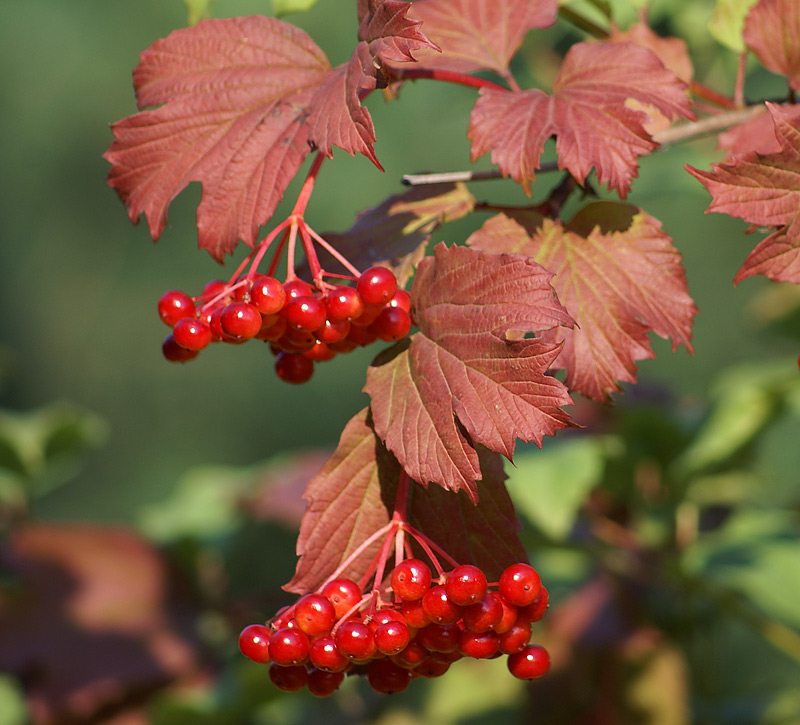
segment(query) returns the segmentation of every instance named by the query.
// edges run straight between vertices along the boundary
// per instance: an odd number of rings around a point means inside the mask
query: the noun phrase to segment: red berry
[[[313,334],[310,332],[290,327],[288,327],[281,339],[277,341],[278,345],[287,352],[301,353],[310,350],[316,345],[317,341]]]
[[[340,651],[352,660],[362,661],[367,660],[374,656],[377,650],[372,631],[367,625],[360,621],[352,619],[344,622],[338,629],[335,635],[335,642]]]
[[[285,310],[285,314],[288,324],[296,329],[311,332],[318,330],[324,326],[326,321],[326,316],[325,309],[322,303],[313,296],[298,296],[288,301]]]
[[[449,573],[444,585],[449,599],[455,604],[461,606],[471,605],[479,600],[486,594],[488,586],[486,576],[478,567],[468,564],[458,566]]]
[[[532,603],[526,607],[520,609],[520,615],[528,619],[531,623],[539,621],[544,617],[549,605],[549,593],[546,587],[542,586],[538,595]]]
[[[528,642],[531,636],[531,627],[530,623],[523,619],[516,622],[509,630],[504,633],[499,635],[499,650],[505,654],[512,654],[521,650]]]
[[[361,591],[357,584],[352,580],[343,578],[333,580],[327,583],[321,590],[321,594],[329,599],[334,606],[336,619],[340,619],[357,604],[361,601]]]
[[[357,292],[355,288],[343,286],[337,286],[327,294],[324,301],[327,317],[327,319],[334,323],[348,321],[358,317],[364,312],[364,304]]]
[[[463,614],[463,621],[465,626],[470,630],[476,633],[481,633],[495,630],[496,626],[501,622],[504,612],[503,604],[501,602],[501,597],[496,596],[494,592],[490,592],[473,604],[465,607]]]
[[[162,354],[169,362],[185,362],[198,356],[198,351],[189,350],[180,346],[175,340],[172,334],[169,334],[162,343]]]
[[[331,360],[336,356],[336,352],[331,349],[326,343],[317,341],[314,346],[309,349],[302,352],[301,354],[305,357],[315,362],[323,362]]]
[[[377,335],[368,327],[360,326],[356,325],[354,320],[346,339],[358,346],[366,346],[374,343],[377,339]]]
[[[450,652],[458,648],[461,631],[460,627],[456,624],[431,624],[419,631],[418,638],[421,644],[430,652]]]
[[[428,657],[413,669],[414,676],[420,676],[426,678],[436,678],[441,676],[447,672],[450,667],[450,663],[437,660],[432,657]]]
[[[241,340],[247,340],[258,334],[261,329],[262,323],[261,314],[255,306],[245,302],[233,302],[223,308],[220,319],[220,325],[225,334]]]
[[[346,339],[351,327],[350,323],[346,320],[341,322],[332,322],[327,318],[323,325],[314,331],[315,336],[320,342],[329,343],[338,342]]]
[[[370,665],[367,675],[368,681],[373,690],[382,694],[394,694],[405,690],[409,683],[411,678],[409,670],[399,666],[388,659],[382,659],[374,662]]]
[[[423,607],[423,599],[417,600],[402,600],[401,611],[408,626],[418,629],[423,628],[432,622]]]
[[[548,652],[543,647],[535,645],[529,645],[516,654],[509,655],[507,663],[508,668],[512,675],[520,679],[533,679],[541,677],[548,672],[550,665],[550,660]]]
[[[384,307],[385,306],[365,306],[361,314],[351,320],[351,324],[356,327],[360,327],[365,328],[371,326],[377,319]],[[377,338],[377,333],[373,333],[373,340]]]
[[[187,317],[178,321],[173,329],[173,336],[175,340],[180,346],[190,350],[198,351],[204,349],[211,342],[212,334],[207,323],[196,318]]]
[[[427,649],[423,646],[419,640],[415,639],[408,644],[406,648],[396,655],[392,656],[392,660],[401,667],[410,668],[414,668],[426,659],[429,654]]]
[[[438,585],[431,588],[424,596],[422,601],[423,609],[432,622],[440,624],[452,624],[459,620],[462,616],[463,608],[449,599],[444,585]]]
[[[244,628],[239,636],[239,647],[241,652],[244,656],[257,663],[264,664],[270,662],[270,657],[268,648],[270,639],[273,633],[269,627],[257,624],[251,624]]]
[[[308,635],[312,636],[322,634],[331,630],[336,620],[334,606],[327,598],[320,594],[307,594],[300,599],[295,606],[294,617],[299,628]]]
[[[274,686],[283,691],[289,692],[301,690],[305,685],[308,678],[308,674],[304,666],[280,666],[273,663],[269,669],[269,677]]]
[[[392,271],[384,267],[373,267],[362,273],[357,282],[356,289],[365,305],[382,306],[392,299],[397,289],[396,277]]]
[[[305,661],[309,652],[309,641],[305,634],[297,628],[283,627],[273,634],[269,642],[269,655],[274,663],[281,666],[299,665]]]
[[[284,287],[280,281],[273,277],[258,275],[254,280],[250,292],[250,303],[256,307],[262,315],[269,315],[278,313],[283,309],[286,299],[286,293]]]
[[[343,654],[339,650],[332,635],[326,635],[316,639],[311,643],[309,653],[309,659],[316,668],[332,672],[339,672],[345,670],[351,661]]]
[[[410,633],[406,623],[399,621],[388,621],[381,624],[375,629],[374,636],[375,643],[379,651],[388,655],[398,654],[407,646],[410,640]]]
[[[538,595],[541,588],[541,580],[535,569],[526,563],[515,563],[506,568],[501,575],[498,585],[498,590],[500,594],[507,602],[516,606],[525,606],[532,603]]]
[[[499,651],[499,640],[497,634],[490,631],[479,633],[468,630],[465,630],[460,633],[459,644],[459,651],[465,656],[480,659],[487,659],[492,657]]]
[[[330,696],[339,688],[344,678],[344,672],[332,672],[319,669],[313,669],[308,673],[307,686],[308,690],[313,696],[321,698]]]
[[[300,296],[313,296],[314,292],[314,287],[301,279],[296,278],[286,282],[283,285],[287,303],[290,299]]]
[[[379,339],[388,342],[396,341],[405,337],[408,335],[411,327],[411,319],[409,314],[404,310],[398,307],[385,306],[376,319],[370,326],[370,330],[376,334]]]
[[[395,595],[406,601],[420,600],[430,588],[431,580],[431,572],[426,563],[420,559],[406,559],[396,566],[391,575],[391,586]]]
[[[398,288],[391,300],[387,304],[388,306],[402,309],[410,315],[411,311],[411,299],[409,293],[402,289]]]
[[[278,376],[283,381],[295,384],[301,384],[306,382],[312,377],[314,370],[314,365],[313,361],[298,354],[282,352],[277,357],[275,363],[275,369]]]
[[[273,342],[278,340],[286,333],[287,325],[284,315],[266,316],[262,316],[262,326],[255,338],[268,342]]]
[[[518,608],[513,605],[507,603],[498,593],[493,591],[487,595],[497,600],[501,605],[503,612],[502,619],[492,628],[497,634],[501,634],[509,630],[517,620],[518,616]]]
[[[173,290],[165,293],[160,299],[158,303],[158,310],[161,320],[171,328],[181,319],[188,317],[194,317],[196,314],[195,304],[191,297],[181,291]]]
[[[221,295],[227,288],[227,284],[221,280],[211,280],[204,287],[201,296],[203,300],[207,302]]]

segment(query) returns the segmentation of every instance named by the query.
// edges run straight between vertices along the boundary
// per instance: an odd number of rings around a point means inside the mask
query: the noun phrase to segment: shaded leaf
[[[308,502],[297,544],[299,559],[295,576],[284,588],[297,593],[304,593],[318,588],[356,548],[373,533],[389,522],[401,470],[396,460],[383,447],[370,426],[368,409],[364,409],[351,419],[343,431],[337,450],[319,473],[310,482],[304,495]],[[526,554],[517,536],[519,525],[511,502],[503,484],[505,477],[498,457],[482,451],[480,455],[484,478],[480,504],[474,505],[465,494],[453,494],[437,487],[426,489],[411,481],[406,515],[409,523],[439,544],[460,562],[477,564],[491,577],[497,577],[508,564],[526,559]],[[379,539],[366,548],[342,574],[358,581],[362,578],[383,541]]]
[[[441,48],[441,55],[423,51],[417,58],[427,67],[441,68],[467,73],[484,69],[493,71],[504,76],[508,74],[510,61],[520,46],[525,35],[530,29],[550,27],[555,22],[558,4],[556,0],[540,0],[534,3],[527,0],[415,0],[410,15],[423,21],[423,27],[427,37]]]
[[[158,552],[136,534],[123,528],[81,525],[32,524],[18,527],[3,543],[0,560],[8,572],[16,577],[16,587],[0,596],[0,670],[25,678],[27,699],[40,722],[86,722],[103,720],[181,677],[197,673],[200,661],[193,614],[170,587],[172,574]]]
[[[686,166],[687,170],[701,182],[713,197],[707,212],[723,213],[760,225],[778,227],[775,231],[757,245],[737,273],[734,283],[759,273],[775,281],[800,282],[800,120],[792,117],[786,108],[767,103],[773,121],[775,134],[781,146],[781,151],[769,154],[749,153],[737,157],[730,163],[712,164],[709,173]]]
[[[691,326],[696,308],[688,293],[679,254],[657,220],[633,206],[616,202],[596,202],[586,205],[567,225],[534,215],[519,214],[516,221],[505,214],[491,218],[467,242],[472,246],[492,253],[516,252],[528,255],[555,275],[552,282],[561,302],[576,322],[575,328],[556,327],[547,336],[564,344],[552,367],[565,369],[567,387],[595,399],[603,399],[620,390],[619,382],[635,382],[637,360],[655,357],[647,333],[655,332],[662,337],[672,337],[673,350],[682,343],[691,351]]]
[[[412,3],[395,0],[369,0],[367,11],[360,17],[359,40],[368,44],[370,54],[378,66],[390,62],[412,62],[416,60],[414,52],[426,49],[438,51],[438,46],[421,31],[421,21],[407,17]]]
[[[507,484],[508,489],[519,511],[548,536],[557,540],[566,538],[572,529],[575,519],[589,491],[601,481],[606,455],[602,441],[595,438],[573,438],[546,448],[540,452],[532,452],[517,456]]]
[[[183,0],[187,10],[187,19],[188,25],[194,25],[205,19],[209,18],[211,10],[214,0]]]
[[[304,121],[313,92],[328,75],[330,65],[322,52],[303,31],[273,18],[255,17],[205,21],[193,27],[176,31],[145,50],[133,76],[140,108],[162,104],[159,108],[142,111],[111,126],[116,139],[104,156],[112,165],[107,182],[116,189],[127,206],[132,221],[145,214],[154,240],[158,238],[166,225],[168,204],[193,180],[203,183],[203,195],[198,210],[199,245],[219,260],[233,250],[239,238],[252,247],[261,224],[266,223],[309,150]]]
[[[555,135],[559,167],[567,170],[581,182],[595,167],[599,181],[625,197],[637,172],[637,157],[651,152],[658,145],[644,128],[648,118],[645,112],[628,107],[631,100],[653,107],[670,120],[680,115],[692,118],[683,82],[671,71],[666,69],[654,53],[631,43],[578,43],[568,51],[550,96],[537,89],[514,92],[483,88],[471,114],[468,136],[472,141],[472,160],[490,151],[491,158],[504,175],[509,175],[529,193],[546,141]]]
[[[800,91],[800,5],[794,0],[759,0],[748,13],[744,24],[743,41],[768,70],[787,77],[791,88],[796,91]]]
[[[377,357],[368,371],[365,390],[370,396],[375,430],[412,478],[426,484],[430,481],[451,490],[465,490],[474,501],[478,500],[477,482],[481,476],[475,443],[512,458],[516,438],[541,444],[543,438],[568,424],[568,416],[560,407],[572,402],[563,384],[546,374],[559,351],[561,344],[542,339],[542,333],[558,325],[572,325],[572,321],[558,301],[550,284],[551,275],[529,258],[514,254],[489,255],[462,247],[447,248],[441,243],[418,267],[412,289],[415,321],[421,332]],[[523,339],[525,332],[535,333],[534,339]]]
[[[422,257],[432,232],[443,224],[463,217],[473,210],[475,200],[464,183],[451,184],[434,184],[415,187],[404,193],[389,197],[379,205],[360,214],[351,228],[343,233],[325,233],[325,239],[358,268],[364,269],[377,264],[385,264],[395,271],[400,285],[404,286]],[[346,272],[339,263],[321,249],[318,254],[323,267],[328,271]]]
[[[718,0],[708,26],[709,32],[718,42],[737,52],[742,52],[746,49],[742,37],[745,17],[750,9],[758,0]]]

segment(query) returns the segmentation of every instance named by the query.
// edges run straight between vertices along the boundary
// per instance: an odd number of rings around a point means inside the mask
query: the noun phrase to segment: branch
[[[705,118],[695,122],[671,127],[655,134],[653,138],[663,148],[673,144],[716,133],[748,120],[754,117],[764,110],[763,103],[743,109],[726,112],[715,116]]]
[[[504,178],[502,173],[497,169],[482,171],[466,171],[444,172],[421,174],[407,174],[402,177],[402,184],[409,186],[413,186],[446,183],[477,181]],[[557,162],[549,162],[541,165],[537,171],[543,172],[554,171],[559,169]]]

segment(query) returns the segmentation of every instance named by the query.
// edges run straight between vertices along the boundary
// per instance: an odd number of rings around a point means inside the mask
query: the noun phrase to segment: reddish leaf
[[[559,325],[572,325],[572,320],[557,300],[550,284],[551,275],[530,259],[517,254],[488,255],[461,247],[446,248],[442,243],[418,267],[412,290],[415,320],[421,332],[377,358],[369,370],[365,390],[370,395],[375,430],[412,478],[426,484],[431,481],[450,490],[466,490],[473,502],[478,500],[477,482],[481,476],[475,444],[481,444],[512,459],[516,437],[541,445],[542,438],[567,425],[568,416],[560,407],[572,402],[563,384],[545,374],[560,350],[560,344],[540,339],[540,333]],[[537,333],[536,339],[521,339],[525,331]]]
[[[557,0],[448,0],[417,0],[413,5],[410,15],[423,21],[423,27],[427,36],[442,49],[441,55],[426,52],[419,55],[419,60],[427,67],[442,68],[466,73],[484,69],[491,70],[505,77],[508,73],[510,60],[519,48],[526,33],[531,29],[550,27],[555,22],[558,6]]]
[[[404,286],[424,254],[426,246],[432,232],[444,223],[458,219],[470,213],[474,207],[474,199],[464,183],[451,184],[435,184],[416,187],[404,193],[389,197],[379,205],[360,214],[353,226],[346,233],[325,233],[325,239],[360,270],[378,264],[384,264],[394,270],[400,285]],[[321,250],[320,260],[325,270],[343,272],[343,268],[329,255]]]
[[[0,562],[6,575],[14,574],[14,586],[0,595],[0,671],[12,673],[26,681],[26,692],[37,722],[106,722],[114,713],[141,702],[142,698],[183,676],[197,673],[200,657],[194,617],[170,587],[171,575],[160,554],[134,532],[122,528],[79,525],[30,524],[16,527],[0,548]]]
[[[706,212],[724,213],[759,225],[779,227],[754,249],[736,275],[734,283],[759,273],[775,281],[800,282],[800,162],[800,120],[787,108],[767,103],[774,125],[774,131],[782,150],[771,154],[748,153],[736,158],[730,163],[713,164],[710,172],[700,171],[687,166],[687,171],[701,181],[713,198]]]
[[[320,152],[331,158],[334,144],[353,155],[357,152],[366,155],[379,169],[383,170],[374,153],[373,146],[376,139],[371,117],[367,109],[361,105],[360,92],[375,89],[376,78],[368,73],[373,60],[366,42],[360,42],[348,62],[335,68],[325,79],[313,97],[311,105],[313,109],[308,118],[309,136]]]
[[[743,38],[745,43],[767,69],[777,74],[786,76],[792,89],[800,92],[800,5],[794,0],[760,0],[749,12],[745,20]]]
[[[370,0],[365,14],[360,16],[359,40],[368,43],[370,54],[381,64],[388,62],[407,62],[416,60],[412,52],[423,49],[439,50],[438,46],[429,39],[420,29],[421,21],[407,18],[411,3],[394,0]]]
[[[491,218],[468,240],[468,244],[491,253],[516,252],[528,255],[555,275],[552,283],[562,303],[577,323],[574,329],[556,327],[548,334],[565,345],[552,367],[566,369],[566,386],[600,401],[619,389],[618,381],[635,382],[636,360],[655,357],[647,334],[652,331],[673,339],[673,350],[682,342],[690,351],[691,325],[697,310],[688,293],[679,254],[657,220],[630,205],[611,202],[596,202],[586,206],[565,226],[539,216],[519,216],[517,222],[504,214]]]
[[[410,20],[406,17],[410,4],[406,2],[370,0],[359,29],[360,41],[348,62],[334,69],[324,81],[312,100],[312,110],[308,119],[310,140],[329,158],[332,154],[332,147],[336,145],[352,155],[358,152],[368,157],[378,168],[382,170],[372,147],[375,141],[374,127],[367,109],[361,106],[361,93],[377,88],[379,71],[387,61],[398,62],[415,61],[412,52],[424,48],[436,48],[419,29],[419,21]]]
[[[316,477],[310,482],[305,494],[308,504],[298,541],[299,559],[295,576],[284,588],[301,594],[317,589],[368,536],[388,523],[396,494],[400,468],[396,460],[380,444],[368,422],[368,410],[364,409],[349,422],[342,435],[337,451]],[[517,533],[520,527],[504,484],[505,477],[500,458],[483,450],[480,455],[483,478],[480,504],[474,505],[464,493],[454,494],[437,487],[426,489],[413,482],[410,486],[407,513],[409,523],[445,548],[458,562],[479,565],[490,578],[496,579],[508,564],[527,559]],[[363,576],[381,544],[380,540],[373,543],[344,573],[357,581]]]
[[[749,152],[756,152],[763,155],[778,153],[782,147],[779,139],[775,133],[775,126],[772,116],[767,110],[766,106],[762,106],[762,111],[748,120],[735,126],[720,134],[718,138],[718,147],[728,152],[728,162],[736,156],[741,156]],[[792,122],[800,121],[800,104],[784,106],[786,119]]]
[[[578,43],[569,50],[550,96],[537,89],[515,92],[483,88],[472,112],[468,135],[472,142],[472,160],[488,152],[503,174],[509,175],[529,192],[545,143],[550,136],[555,135],[560,168],[564,168],[582,182],[595,166],[600,182],[625,197],[637,172],[637,156],[651,152],[658,145],[642,126],[648,121],[647,113],[629,108],[630,99],[652,106],[670,119],[682,115],[691,118],[684,84],[649,50],[627,43]]]
[[[327,76],[330,66],[323,53],[305,33],[283,22],[263,17],[203,21],[194,27],[175,31],[143,53],[133,78],[140,107],[165,104],[156,109],[143,111],[113,125],[115,140],[104,157],[112,164],[108,179],[126,204],[133,222],[145,213],[153,237],[157,240],[166,225],[168,204],[191,181],[203,183],[203,195],[198,211],[199,245],[219,260],[234,248],[238,239],[254,245],[259,226],[267,221],[307,153],[307,130],[303,123],[312,92]]]

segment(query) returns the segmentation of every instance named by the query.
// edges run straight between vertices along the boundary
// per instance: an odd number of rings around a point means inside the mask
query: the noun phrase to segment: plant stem
[[[693,80],[689,85],[690,92],[694,95],[726,110],[732,110],[741,108],[742,104],[698,82]]]
[[[414,68],[412,69],[392,70],[392,81],[427,79],[442,81],[479,89],[484,88],[490,88],[496,90],[508,91],[509,89],[501,85],[485,79],[458,72],[436,69]]]
[[[319,151],[313,162],[301,189],[291,215],[289,216],[295,216],[302,217],[309,201],[320,168],[325,157]]]
[[[497,169],[493,169],[482,171],[462,171],[404,175],[401,180],[404,185],[413,186],[443,183],[450,183],[489,180],[503,178],[503,174]],[[547,172],[559,170],[557,162],[548,162],[540,166],[538,172]]]
[[[558,15],[563,19],[571,23],[580,29],[592,36],[599,39],[607,38],[609,34],[608,30],[602,28],[592,21],[571,9],[563,6],[558,8]]]
[[[763,105],[759,104],[742,109],[733,110],[694,122],[671,127],[655,134],[653,138],[662,148],[675,143],[689,140],[721,131],[748,120],[763,111]]]
[[[349,261],[334,248],[322,237],[313,230],[310,226],[306,225],[306,229],[313,239],[336,259],[357,278],[361,274],[358,269],[353,266]],[[311,264],[310,259],[308,264]]]

